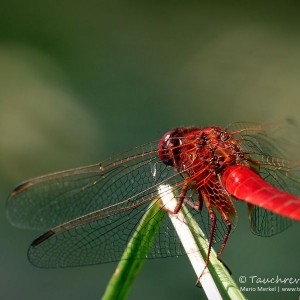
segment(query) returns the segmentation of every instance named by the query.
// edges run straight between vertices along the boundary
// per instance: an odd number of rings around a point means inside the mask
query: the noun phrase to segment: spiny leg
[[[210,236],[209,247],[206,260],[206,265],[199,278],[197,279],[196,284],[197,286],[205,270],[209,263],[209,259],[213,241],[215,228],[216,221],[216,217],[212,209],[210,208],[209,207],[209,212],[212,223]],[[226,245],[228,239],[231,232],[231,227],[232,227],[230,218],[228,216],[224,215],[223,214],[223,218],[227,227],[227,229],[225,237],[223,241],[219,252],[217,256],[218,260],[220,260],[224,265],[229,272],[230,273],[231,273],[228,267],[224,264],[220,258],[221,255]]]
[[[202,210],[203,204],[203,199],[201,194],[198,190],[198,200],[197,204],[193,203],[192,201],[186,200],[185,201],[186,205],[187,204],[194,209],[199,212],[203,211]]]
[[[224,215],[222,216],[224,220],[227,227],[227,231],[225,237],[223,241],[219,252],[217,256],[217,257],[220,261],[220,257],[226,245],[228,239],[231,232],[231,229],[232,227],[230,218],[226,215]]]
[[[203,274],[209,263],[209,259],[211,250],[214,237],[216,221],[216,216],[209,202],[207,200],[206,202],[209,213],[210,218],[212,223],[211,228],[210,234],[209,245],[206,260],[206,265],[198,279],[197,278],[196,285],[198,285]],[[205,195],[204,196],[205,198]]]
[[[169,209],[164,206],[162,208],[166,211],[172,214],[177,214],[180,210],[184,201],[186,194],[189,188],[189,184],[188,181],[185,180],[183,185],[182,188],[180,195],[175,208],[172,210]]]

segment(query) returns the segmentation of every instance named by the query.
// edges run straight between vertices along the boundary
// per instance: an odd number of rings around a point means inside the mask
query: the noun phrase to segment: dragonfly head
[[[179,151],[180,153],[180,146],[182,143],[181,139],[178,136],[178,129],[174,129],[165,133],[160,140],[159,144],[158,145],[158,153],[159,157],[163,163],[167,165],[174,166],[176,165],[176,156],[177,158]]]

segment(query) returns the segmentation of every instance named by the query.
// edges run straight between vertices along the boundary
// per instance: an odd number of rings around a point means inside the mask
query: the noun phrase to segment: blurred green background
[[[22,180],[53,171],[92,163],[145,142],[158,139],[166,130],[183,125],[223,125],[236,121],[265,121],[289,117],[300,122],[300,31],[299,6],[297,1],[274,2],[244,1],[238,3],[187,1],[18,1],[1,1],[0,18],[0,169],[1,218],[0,293],[2,299],[99,299],[116,265],[110,264],[78,268],[50,270],[38,269],[30,265],[26,257],[27,246],[39,233],[21,230],[10,226],[5,216],[5,199],[13,187]],[[272,238],[259,238],[250,234],[245,205],[239,205],[240,215],[238,227],[230,239],[222,258],[230,267],[236,280],[241,276],[256,275],[260,277],[300,277],[300,245],[298,224],[282,234]],[[128,299],[197,299],[205,297],[202,290],[194,287],[196,277],[186,257],[147,261]],[[250,293],[245,294],[250,299],[298,299],[299,293]]]

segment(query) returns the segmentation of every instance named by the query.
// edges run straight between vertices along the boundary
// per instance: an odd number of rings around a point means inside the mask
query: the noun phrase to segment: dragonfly
[[[221,244],[218,254],[218,259],[223,251],[230,235],[236,226],[237,220],[236,202],[243,202],[247,203],[251,230],[255,234],[261,236],[271,236],[281,232],[300,219],[300,175],[299,162],[285,157],[284,151],[263,124],[241,122],[232,124],[225,128],[217,126],[201,127],[180,127],[167,132],[159,140],[145,144],[95,164],[54,173],[35,178],[22,183],[13,190],[7,201],[7,215],[12,224],[22,228],[44,230],[43,234],[33,241],[28,251],[28,258],[33,265],[46,268],[54,268],[89,265],[117,261],[121,258],[128,242],[134,235],[140,221],[152,202],[160,200],[158,192],[160,186],[167,184],[177,200],[175,210],[169,210],[161,203],[161,208],[174,215],[180,211],[183,205],[188,208],[190,215],[198,223],[209,239],[206,262],[208,266],[211,247],[217,243]],[[185,251],[168,217],[164,217],[156,238],[147,258],[156,258],[185,255]],[[144,257],[133,257],[137,259]]]

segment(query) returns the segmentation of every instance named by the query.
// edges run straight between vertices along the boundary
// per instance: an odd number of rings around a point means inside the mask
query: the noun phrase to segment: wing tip
[[[33,182],[32,181],[28,181],[23,183],[22,183],[16,186],[12,192],[11,195],[12,197],[17,195],[19,193],[33,185]]]
[[[56,233],[54,232],[56,231],[50,230],[48,231],[34,240],[31,245],[31,247],[35,247],[37,246],[49,238]]]

